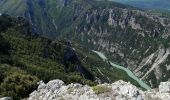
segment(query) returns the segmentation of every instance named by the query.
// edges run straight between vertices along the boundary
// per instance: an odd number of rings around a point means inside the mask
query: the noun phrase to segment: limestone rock
[[[14,100],[10,97],[2,97],[4,98],[0,98],[0,100]]]
[[[170,82],[161,82],[159,86],[159,92],[162,93],[170,93]]]
[[[143,100],[142,93],[143,92],[139,90],[134,86],[129,83],[122,81],[118,81],[112,84],[101,84],[97,86],[96,87],[96,88],[85,85],[77,84],[79,83],[73,84],[73,83],[66,86],[61,80],[53,80],[45,84],[43,81],[39,82],[39,86],[37,90],[30,94],[30,97],[27,99],[30,100],[67,100],[106,100]],[[100,92],[97,92],[98,91]]]
[[[156,91],[156,89],[149,90],[147,91],[143,91],[139,89],[135,86],[128,82],[125,82],[121,80],[111,84],[104,83],[106,84],[100,84],[96,86],[92,87],[86,85],[82,85],[77,83],[74,84],[72,83],[68,85],[65,85],[63,81],[59,80],[52,80],[46,84],[42,81],[38,82],[39,86],[37,90],[30,94],[29,98],[26,99],[29,100],[170,100],[170,87],[170,82],[162,82],[157,90],[159,90],[160,91]],[[4,100],[9,100],[7,99],[1,99]]]

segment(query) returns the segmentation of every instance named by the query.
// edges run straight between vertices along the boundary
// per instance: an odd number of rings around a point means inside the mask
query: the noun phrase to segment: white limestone
[[[101,89],[104,91],[101,93],[97,93],[96,90],[92,89],[95,87],[91,87],[86,85],[77,84],[79,83],[73,84],[65,85],[63,81],[59,80],[53,80],[45,84],[43,81],[39,82],[39,86],[37,90],[30,94],[29,98],[26,99],[29,100],[170,100],[170,92],[169,94],[170,88],[170,82],[162,82],[159,87],[159,92],[155,90],[145,91],[143,91],[139,89],[135,86],[128,82],[125,82],[121,80],[111,84],[100,84],[97,86],[101,86],[109,90],[105,91],[105,89]],[[4,100],[3,98],[2,100]]]
[[[10,97],[2,97],[4,98],[0,98],[0,100],[12,100],[12,98]]]
[[[164,93],[170,93],[170,82],[161,82],[159,86],[159,92]]]

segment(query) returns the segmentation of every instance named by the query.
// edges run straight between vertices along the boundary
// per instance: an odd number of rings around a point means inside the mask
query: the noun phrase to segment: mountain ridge
[[[150,1],[146,0],[110,0],[112,1],[119,2],[125,4],[126,4],[137,7],[144,9],[157,9],[166,10],[170,10],[170,6],[169,8],[170,5],[169,0],[148,0]]]
[[[169,42],[170,40],[169,19],[156,16],[141,10],[132,7],[109,1],[105,1],[73,0],[56,0],[58,1],[50,0],[51,1],[46,0],[40,1],[42,2],[31,0],[33,1],[26,1],[29,2],[29,6],[28,11],[24,12],[29,20],[32,24],[35,31],[38,30],[43,34],[47,34],[47,36],[54,38],[65,38],[75,42],[79,44],[92,50],[102,51],[104,53],[109,56],[111,60],[120,65],[125,65],[134,73],[153,87],[157,87],[160,82],[169,80],[169,70],[167,66],[170,64],[169,57],[169,49],[170,45]],[[6,4],[11,3],[7,0]],[[3,14],[3,8],[0,10]]]
[[[4,13],[9,14],[13,16],[21,16],[27,18],[33,24],[35,28],[34,30],[38,32],[36,33],[40,33],[46,36],[52,37],[57,36],[57,35],[59,31],[58,29],[61,24],[62,27],[62,23],[60,21],[61,19],[71,21],[69,20],[73,18],[67,19],[63,19],[62,16],[74,17],[76,16],[70,15],[73,11],[71,11],[75,8],[71,8],[69,7],[74,6],[81,5],[88,6],[87,9],[89,9],[89,10],[94,8],[97,7],[103,3],[103,7],[107,5],[108,6],[129,7],[118,3],[109,2],[112,4],[110,4],[107,2],[102,1],[98,2],[94,0],[81,0],[77,1],[73,0],[65,0],[61,1],[59,0],[55,1],[41,0],[31,0],[33,1],[25,0],[24,1],[22,0],[13,1],[7,0],[4,0],[0,1],[1,8],[0,13]],[[13,6],[13,9],[11,9],[11,6]],[[55,6],[59,8],[54,8]],[[51,6],[52,4],[52,7],[48,7]],[[67,25],[63,26],[66,27]],[[64,11],[67,10],[69,11]],[[15,8],[15,12],[14,10]],[[55,10],[57,11],[54,11]]]

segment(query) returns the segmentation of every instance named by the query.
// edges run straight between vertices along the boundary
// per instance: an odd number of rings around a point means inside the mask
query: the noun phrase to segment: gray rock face
[[[65,85],[63,81],[59,80],[53,80],[45,84],[43,81],[39,82],[39,86],[37,90],[30,94],[29,98],[26,100],[170,100],[170,95],[169,90],[164,89],[167,88],[169,88],[169,82],[165,82],[160,84],[159,88],[159,92],[155,90],[145,91],[143,91],[139,89],[135,86],[129,83],[125,82],[121,80],[111,84],[102,84],[92,87],[85,85],[77,84],[79,83],[73,84]],[[1,100],[5,100],[7,99],[3,99]]]
[[[169,69],[163,72],[164,68],[160,66],[164,66],[169,65],[169,48],[165,47],[163,42],[158,43],[156,39],[161,38],[165,38],[167,36],[164,35],[169,34],[169,33],[166,28],[161,29],[161,27],[164,27],[163,19],[157,16],[154,16],[145,12],[137,10],[132,10],[113,7],[114,8],[102,9],[97,9],[90,12],[86,14],[86,22],[88,25],[84,24],[81,26],[82,25],[77,25],[75,29],[76,33],[80,33],[81,38],[81,42],[90,44],[91,47],[95,47],[91,49],[94,49],[110,55],[113,59],[113,61],[122,65],[127,65],[128,68],[140,78],[145,81],[149,83],[149,80],[153,87],[157,87],[163,76],[164,78],[165,76],[166,82],[169,78],[169,77],[167,73],[169,73]],[[116,28],[116,31],[110,31],[110,29],[115,30]],[[155,82],[154,80],[158,81],[155,85],[154,81]],[[100,25],[100,23],[104,24],[105,25]],[[151,24],[147,24],[151,22],[153,26]],[[153,79],[149,77],[153,77],[155,78]],[[101,19],[106,19],[104,20]],[[98,24],[97,26],[95,25]]]
[[[158,49],[155,53],[153,53],[147,57],[142,60],[142,61],[134,72],[138,77],[141,77],[141,79],[145,79],[147,75],[148,76],[153,70],[154,72],[157,80],[158,80],[162,77],[162,73],[160,67],[160,65],[164,63],[164,61],[165,63],[170,53],[170,48],[164,49],[166,48],[159,47],[159,51]],[[146,72],[142,70],[141,69],[147,66],[150,66],[149,70],[146,70]]]
[[[164,93],[170,93],[170,82],[161,82],[159,86],[159,92]]]
[[[0,98],[0,100],[14,100],[10,97],[2,97],[4,98]]]

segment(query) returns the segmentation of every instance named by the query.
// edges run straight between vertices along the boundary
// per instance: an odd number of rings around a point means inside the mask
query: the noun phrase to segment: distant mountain
[[[9,14],[13,16],[22,16],[30,20],[34,27],[34,31],[35,31],[49,37],[53,38],[60,34],[64,27],[65,27],[71,24],[76,18],[80,12],[80,10],[85,10],[78,16],[84,16],[83,14],[91,9],[93,9],[101,5],[101,2],[94,2],[94,0],[51,0],[0,0],[0,13],[4,13]],[[106,7],[107,5],[114,6],[121,6],[125,7],[127,6],[115,3],[108,4],[108,2],[103,2],[104,4],[102,8]],[[77,8],[77,12],[73,11]],[[78,13],[75,15],[73,14]]]
[[[170,10],[170,1],[168,0],[111,0],[114,1],[119,2],[125,4],[131,5],[137,7],[147,9],[159,9],[166,10]]]

